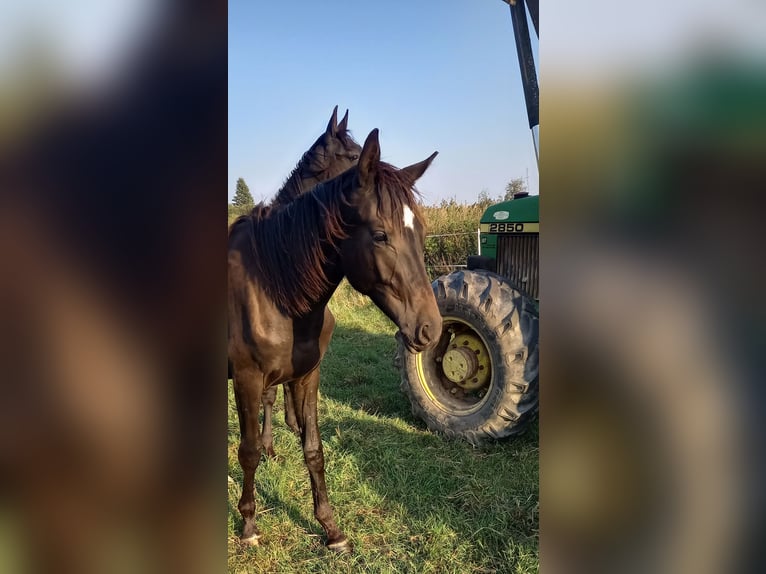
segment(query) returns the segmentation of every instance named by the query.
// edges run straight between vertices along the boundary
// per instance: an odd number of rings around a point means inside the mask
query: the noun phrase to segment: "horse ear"
[[[413,183],[419,179],[424,173],[438,154],[438,150],[424,160],[401,169],[400,171],[404,172],[411,179]]]
[[[326,133],[334,137],[336,136],[338,130],[337,117],[337,113],[338,107],[337,104],[334,108],[333,112],[327,127]]]
[[[362,185],[370,184],[374,177],[380,158],[379,131],[376,127],[370,133],[365,140],[358,163],[360,181]]]
[[[341,132],[346,132],[347,130],[348,118],[348,109],[347,109],[344,116],[338,125],[338,131]]]

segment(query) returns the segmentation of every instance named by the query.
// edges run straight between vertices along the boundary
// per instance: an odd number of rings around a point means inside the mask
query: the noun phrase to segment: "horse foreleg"
[[[314,515],[324,529],[327,538],[326,543],[328,548],[337,552],[350,552],[352,548],[351,544],[343,532],[337,527],[329,501],[325,479],[324,458],[317,417],[317,403],[319,376],[319,368],[295,383],[292,387],[292,401],[295,408],[296,419],[301,430],[301,438],[305,461],[310,476],[314,506]]]
[[[257,545],[260,534],[255,523],[255,489],[254,480],[255,472],[260,461],[262,446],[258,417],[261,403],[263,388],[263,375],[251,366],[239,368],[234,365],[234,388],[236,405],[239,417],[241,438],[238,453],[239,461],[243,471],[242,495],[238,504],[238,508],[243,519],[243,528],[241,540],[247,544]]]
[[[272,417],[273,407],[276,397],[277,386],[271,386],[264,391],[262,400],[264,408],[264,415],[262,437],[262,444],[267,457],[276,459],[277,457],[273,447]]]

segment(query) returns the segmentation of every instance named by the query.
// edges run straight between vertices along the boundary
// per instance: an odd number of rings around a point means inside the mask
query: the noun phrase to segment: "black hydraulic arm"
[[[516,45],[524,92],[530,129],[539,125],[539,91],[527,20],[524,0],[511,0],[510,8]]]

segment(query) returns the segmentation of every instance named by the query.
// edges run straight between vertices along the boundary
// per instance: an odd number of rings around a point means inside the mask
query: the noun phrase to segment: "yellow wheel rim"
[[[416,354],[416,368],[419,384],[430,400],[446,413],[464,416],[479,410],[486,401],[492,381],[493,366],[486,341],[464,320],[454,317],[443,317],[443,337],[450,337],[443,349],[445,341],[436,347],[439,351],[423,352]]]

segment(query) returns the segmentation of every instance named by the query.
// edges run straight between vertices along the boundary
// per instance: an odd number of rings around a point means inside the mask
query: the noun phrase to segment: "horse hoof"
[[[254,534],[245,538],[245,537],[240,538],[240,543],[251,546],[260,546],[260,542],[261,534]]]
[[[351,553],[353,551],[353,547],[349,540],[345,536],[339,540],[327,543],[327,548],[332,551],[341,554]]]

